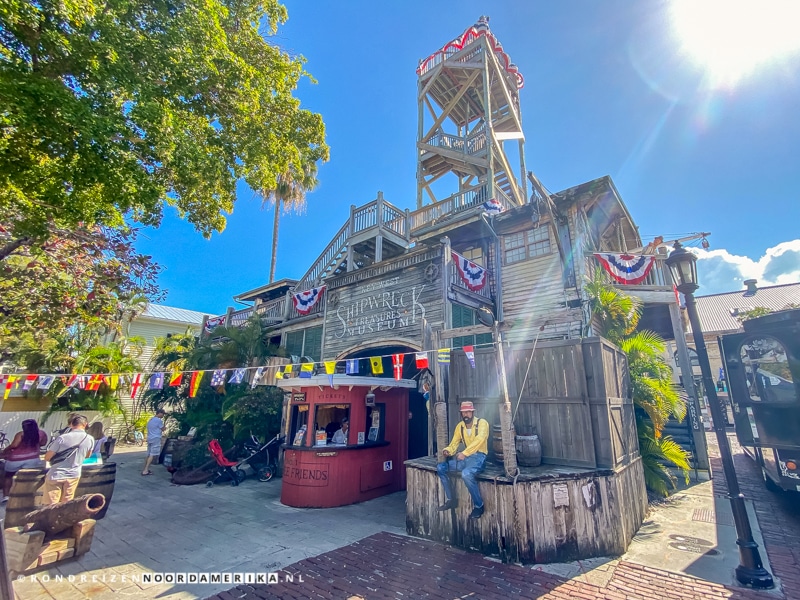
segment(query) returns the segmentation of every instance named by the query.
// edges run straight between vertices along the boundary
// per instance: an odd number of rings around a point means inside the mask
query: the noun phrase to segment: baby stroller
[[[240,482],[245,479],[246,473],[242,470],[238,470],[239,463],[226,458],[220,445],[216,439],[212,439],[208,444],[208,448],[217,463],[218,467],[217,473],[212,479],[207,482],[207,487],[211,487],[216,483],[223,480],[230,480],[232,486],[238,486]]]
[[[251,434],[250,440],[244,444],[245,451],[248,452],[248,456],[239,462],[237,466],[245,464],[249,464],[257,474],[259,481],[264,482],[270,481],[279,470],[278,461],[278,450],[285,437],[279,433],[273,438],[262,445],[256,437]]]

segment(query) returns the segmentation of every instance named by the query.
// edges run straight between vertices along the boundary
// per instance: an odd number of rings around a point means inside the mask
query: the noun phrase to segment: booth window
[[[327,435],[327,442],[330,443],[335,432],[341,428],[341,423],[344,418],[349,418],[350,412],[350,404],[324,404],[316,406],[315,423],[315,431],[325,431]],[[353,443],[353,439],[348,439],[348,443]]]
[[[384,441],[385,433],[385,404],[376,404],[375,406],[368,408],[365,425],[366,438],[365,443],[376,442],[380,442]]]
[[[309,406],[306,404],[299,404],[291,406],[291,413],[289,435],[287,439],[287,443],[302,446],[309,445],[309,435],[307,431],[304,437],[300,439],[296,439],[301,427],[305,425],[308,430],[308,422]],[[300,443],[293,443],[296,441]]]

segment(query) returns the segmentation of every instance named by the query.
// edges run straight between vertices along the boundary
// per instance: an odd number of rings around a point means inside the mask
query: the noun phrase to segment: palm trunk
[[[277,258],[278,241],[279,223],[282,200],[276,197],[275,202],[275,210],[273,228],[271,261],[269,279],[269,283],[273,283],[275,275]]]

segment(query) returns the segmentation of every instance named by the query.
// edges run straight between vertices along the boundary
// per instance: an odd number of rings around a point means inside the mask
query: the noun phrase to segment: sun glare
[[[800,49],[800,0],[673,0],[671,7],[671,20],[685,52],[706,71],[712,86],[731,86],[760,68],[787,58]]]

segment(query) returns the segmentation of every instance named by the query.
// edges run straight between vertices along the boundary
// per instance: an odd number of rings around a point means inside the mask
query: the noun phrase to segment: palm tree
[[[269,202],[274,202],[274,214],[272,244],[269,283],[274,282],[276,267],[278,242],[279,223],[281,212],[288,213],[292,212],[301,214],[305,211],[306,203],[306,194],[316,188],[319,183],[317,177],[317,163],[308,159],[299,166],[291,165],[287,171],[278,177],[275,189],[262,192],[263,205]]]
[[[636,331],[641,311],[641,302],[636,298],[626,295],[611,285],[605,278],[603,272],[598,269],[585,287],[592,313],[605,337],[617,344],[627,357],[633,398],[636,411],[637,432],[647,488],[666,497],[670,489],[675,489],[676,480],[664,463],[671,463],[681,471],[688,482],[688,454],[668,436],[662,436],[664,426],[671,416],[681,421],[686,415],[686,407],[671,380],[672,369],[663,356],[667,345],[655,332],[644,330]]]

